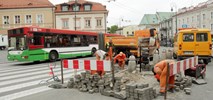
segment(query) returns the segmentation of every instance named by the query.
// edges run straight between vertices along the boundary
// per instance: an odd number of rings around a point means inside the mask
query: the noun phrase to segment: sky
[[[170,12],[172,7],[174,8],[174,11],[176,11],[181,8],[186,7],[194,6],[202,2],[209,1],[207,0],[88,0],[86,1],[98,2],[104,5],[106,5],[107,10],[109,11],[107,21],[107,25],[108,27],[114,25],[122,26],[133,25],[138,25],[140,22],[144,14],[154,14],[157,12]],[[67,2],[70,0],[48,0],[55,5],[56,4],[65,3],[63,2]],[[122,20],[123,18],[123,22]]]

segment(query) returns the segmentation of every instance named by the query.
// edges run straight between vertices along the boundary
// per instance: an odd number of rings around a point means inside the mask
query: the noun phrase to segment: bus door
[[[195,45],[196,49],[196,55],[209,55],[209,52],[211,52],[210,49],[211,51],[210,47],[211,49],[210,45],[211,47],[211,42],[210,33],[208,34],[207,32],[203,32],[201,33],[196,33],[196,41]]]
[[[194,41],[195,37],[194,33],[183,33],[182,38],[183,42],[182,40],[182,43],[181,43],[179,48],[181,48],[183,56],[184,55],[194,55],[195,47],[195,39]]]

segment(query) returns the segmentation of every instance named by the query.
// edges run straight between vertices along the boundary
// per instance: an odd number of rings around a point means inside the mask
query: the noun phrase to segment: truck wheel
[[[58,58],[58,53],[55,51],[51,51],[49,55],[49,60],[52,61],[56,61]]]
[[[209,59],[203,59],[204,64],[206,64],[207,65],[209,61],[207,60]]]

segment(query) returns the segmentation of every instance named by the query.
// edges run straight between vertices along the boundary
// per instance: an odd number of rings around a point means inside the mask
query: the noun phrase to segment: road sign
[[[182,24],[182,28],[187,28],[187,24]]]

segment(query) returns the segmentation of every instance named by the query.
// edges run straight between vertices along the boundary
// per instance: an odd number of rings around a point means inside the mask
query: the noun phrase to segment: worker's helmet
[[[120,52],[119,55],[122,56],[123,54],[123,52]]]

